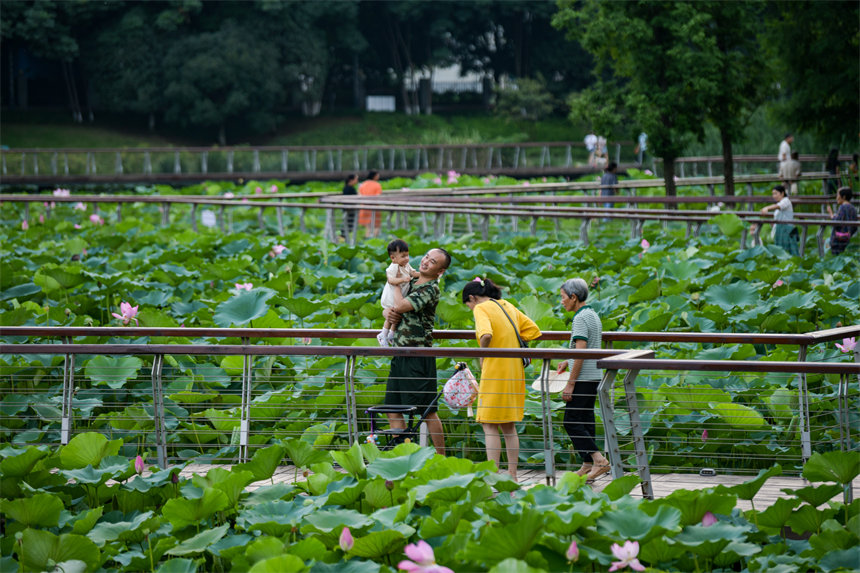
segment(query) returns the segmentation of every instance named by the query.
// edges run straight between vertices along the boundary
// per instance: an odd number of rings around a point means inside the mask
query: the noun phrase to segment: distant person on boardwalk
[[[378,236],[381,224],[382,212],[374,210],[369,210],[363,209],[359,211],[359,217],[358,222],[367,228],[367,235],[371,237]],[[379,172],[375,170],[369,171],[367,179],[362,183],[358,190],[358,194],[364,196],[378,196],[383,192],[379,182],[380,176]]]
[[[779,147],[778,156],[778,161],[780,164],[784,162],[789,160],[791,156],[791,145],[794,140],[792,133],[787,133],[784,138],[781,142]]]
[[[606,167],[600,181],[601,187],[601,196],[613,196],[616,194],[616,190],[613,186],[618,185],[617,168],[617,164],[614,162],[610,162]],[[604,203],[604,207],[610,208],[615,204],[611,203]]]
[[[594,409],[601,374],[594,359],[572,359],[560,363],[556,371],[560,374],[569,369],[570,375],[566,385],[562,392],[562,399],[566,402],[563,421],[564,427],[572,441],[574,449],[582,460],[582,465],[576,473],[592,480],[610,470],[610,463],[600,451],[595,441],[596,431]],[[592,308],[586,304],[589,292],[587,284],[582,278],[573,278],[564,282],[561,287],[561,302],[564,310],[574,312],[570,343],[570,349],[600,349],[602,342],[602,326],[600,318]]]
[[[394,303],[394,297],[393,290],[397,289],[401,290],[402,295],[406,296],[410,287],[409,284],[412,279],[421,276],[410,266],[408,244],[400,239],[395,239],[388,244],[387,251],[391,262],[386,271],[386,280],[381,297],[381,304],[385,310],[392,307]],[[397,325],[388,318],[386,318],[381,332],[376,335],[380,346],[389,346],[394,337],[394,331]]]
[[[637,154],[637,165],[642,166],[645,159],[645,152],[648,150],[647,143],[648,138],[646,132],[641,132],[638,137],[636,146],[633,153]]]
[[[343,226],[341,230],[341,235],[348,242],[353,235],[355,229],[356,219],[356,209],[345,209],[343,217]],[[355,186],[358,182],[358,176],[354,174],[349,174],[345,180],[344,186],[342,190],[342,195],[347,196],[354,196],[358,194]]]
[[[440,296],[438,280],[451,263],[451,258],[447,251],[441,248],[432,248],[424,255],[419,266],[419,277],[410,280],[406,297],[398,288],[392,289],[395,303],[383,313],[386,319],[399,323],[390,345],[396,347],[432,347],[435,315]],[[445,455],[443,427],[437,412],[438,406],[433,403],[437,393],[437,374],[435,357],[431,356],[402,355],[393,357],[384,400],[384,404],[415,406],[419,414],[430,411],[425,420],[432,442],[438,454]],[[406,425],[402,413],[387,413],[390,429],[404,429]]]
[[[509,474],[516,482],[519,451],[519,441],[515,424],[523,420],[525,400],[525,378],[523,360],[519,358],[490,357],[481,359],[481,372],[476,419],[483,426],[487,456],[500,467],[501,451],[500,431],[504,435]],[[533,340],[541,335],[541,331],[533,321],[509,302],[501,298],[501,289],[488,278],[477,278],[465,284],[462,293],[462,300],[474,313],[476,339],[482,348],[520,348],[520,340],[527,341]]]
[[[825,169],[828,173],[829,176],[824,187],[825,194],[830,194],[834,193],[839,185],[840,168],[840,164],[838,156],[838,148],[832,148],[827,157],[825,164]]]
[[[793,220],[793,206],[787,195],[785,187],[781,185],[776,185],[771,192],[775,203],[765,207],[760,210],[763,215],[770,211],[774,211],[774,223],[772,233],[772,237],[777,245],[781,247],[790,254],[796,256],[799,254],[798,243],[798,232],[794,226],[788,223]]]
[[[590,132],[584,137],[584,143],[589,154],[588,163],[592,167],[596,165],[595,160],[595,152],[597,145],[597,137],[594,133]]]
[[[829,204],[826,211],[833,221],[858,221],[857,209],[850,202],[854,193],[850,187],[845,186],[838,189],[836,198],[838,209],[835,216]],[[857,232],[858,228],[854,226],[834,226],[832,230],[830,242],[831,253],[835,255],[842,253],[846,248],[852,236]]]
[[[595,167],[603,167],[607,165],[608,161],[607,141],[605,137],[601,136],[598,136],[596,145],[595,154]]]
[[[792,152],[789,160],[781,163],[779,167],[779,175],[786,188],[790,190],[790,194],[795,195],[798,191],[798,180],[801,174],[801,164],[799,160],[799,153],[795,151]]]

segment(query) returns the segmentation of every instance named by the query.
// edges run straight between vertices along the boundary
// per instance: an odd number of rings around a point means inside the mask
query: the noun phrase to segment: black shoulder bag
[[[528,348],[527,343],[523,341],[517,328],[515,324],[511,318],[499,302],[494,299],[491,299],[502,311],[508,319],[514,329],[516,335],[519,342],[521,348]],[[525,368],[529,366],[532,361],[528,358],[522,358],[523,366]]]

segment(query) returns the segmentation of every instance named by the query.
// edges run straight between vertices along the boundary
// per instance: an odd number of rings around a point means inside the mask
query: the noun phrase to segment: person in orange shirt
[[[382,212],[363,209],[359,211],[358,223],[367,228],[367,236],[374,237],[378,236],[381,224]],[[379,172],[375,170],[369,171],[367,179],[361,184],[358,190],[358,194],[364,196],[375,196],[382,194],[382,190],[379,180],[380,176]]]

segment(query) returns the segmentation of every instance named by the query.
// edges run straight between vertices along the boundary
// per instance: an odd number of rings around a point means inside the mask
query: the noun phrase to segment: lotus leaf
[[[221,511],[229,507],[229,501],[224,492],[214,488],[205,488],[199,497],[193,498],[179,498],[169,499],[162,508],[162,515],[177,529],[193,524],[197,524],[213,515],[216,511]]]
[[[60,456],[61,466],[65,469],[73,469],[84,468],[88,466],[98,467],[104,457],[116,455],[122,444],[122,440],[108,440],[103,434],[88,432],[74,436],[68,444],[60,449]]]
[[[815,452],[804,466],[803,477],[813,482],[832,481],[842,484],[849,483],[860,474],[860,452],[855,451],[845,452],[834,451],[822,454]]]
[[[165,562],[157,569],[156,573],[196,573],[197,569],[197,564],[194,560],[182,558],[178,559],[170,559]]]
[[[48,527],[58,526],[60,514],[63,510],[63,502],[54,495],[46,493],[37,493],[30,497],[9,500],[5,499],[0,500],[0,509],[8,517],[27,527],[39,526]]]
[[[217,306],[212,319],[216,325],[222,327],[235,326],[239,327],[248,325],[252,321],[265,315],[269,309],[267,302],[275,293],[268,289],[254,289],[250,291],[243,291]]]
[[[143,363],[139,358],[131,356],[96,356],[87,362],[85,371],[85,375],[96,384],[104,383],[113,389],[122,388],[128,379],[136,377]]]
[[[165,554],[179,556],[203,552],[211,545],[222,539],[229,529],[229,524],[225,524],[221,526],[206,530],[182,542],[178,545],[168,550]]]

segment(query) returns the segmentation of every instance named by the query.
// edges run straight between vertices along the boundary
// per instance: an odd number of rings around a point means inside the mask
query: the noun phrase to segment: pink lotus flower
[[[456,178],[460,176],[455,170],[450,170],[447,172],[447,176],[450,177],[454,177]]]
[[[243,197],[241,200],[242,203],[248,203],[249,201],[249,199],[247,197]]]
[[[235,195],[231,192],[230,193],[229,191],[224,194],[224,198],[229,199],[234,198]]]
[[[546,181],[547,183],[547,179],[546,177],[542,177],[541,181],[545,183]]]
[[[66,197],[70,196],[70,190],[66,189],[58,188],[53,191],[53,196],[62,197]]]
[[[628,566],[637,571],[644,571],[646,568],[641,564],[637,558],[639,551],[639,543],[636,541],[631,541],[627,540],[622,547],[616,543],[611,546],[612,554],[620,561],[614,562],[609,570],[611,572],[622,569]]]
[[[44,214],[40,214],[38,218],[40,224],[44,224],[45,220],[45,218]]]
[[[86,211],[87,209],[87,205],[81,202],[79,202],[74,205],[73,209],[76,210]]]
[[[647,175],[652,176],[653,174],[650,169],[646,169],[645,171],[644,169],[644,174]]]
[[[235,283],[235,288],[238,290],[244,290],[251,291],[253,287],[253,283],[247,282],[249,283]]]
[[[74,223],[74,228],[80,230],[78,229],[82,229],[82,226],[81,225],[76,223],[75,225]]]
[[[263,191],[261,187],[259,187],[259,186],[255,188],[255,194],[262,194]]]
[[[284,245],[278,244],[274,246],[273,247],[269,252],[269,256],[274,257],[275,257],[281,254],[286,248]]]
[[[773,283],[772,288],[777,288],[784,285],[785,284],[783,280],[781,279],[779,279]]]
[[[432,547],[423,540],[419,540],[417,544],[410,544],[405,547],[404,551],[406,555],[411,560],[404,560],[399,562],[397,567],[402,570],[420,573],[454,573],[451,569],[436,564],[435,557]]]
[[[844,338],[842,344],[836,343],[836,347],[840,349],[843,353],[847,353],[855,350],[856,346],[856,340],[854,336],[850,338]]]
[[[277,185],[273,184],[272,184],[269,190],[270,193],[276,193],[278,192],[278,188]]]
[[[27,220],[23,220],[21,224],[21,226],[22,230],[27,231],[29,228],[29,224]]]
[[[569,562],[574,562],[578,561],[579,555],[579,549],[574,539],[571,543],[566,552],[565,556]]]
[[[712,512],[708,511],[703,515],[702,521],[702,525],[705,527],[709,527],[717,523],[719,521]]]
[[[524,181],[522,184],[522,186],[530,186],[530,182],[528,181]]]
[[[339,541],[339,545],[342,551],[349,552],[353,548],[354,544],[354,540],[348,527],[344,527],[340,535]]]
[[[490,183],[490,179],[487,177],[485,177],[481,179],[481,180],[483,184],[488,184]]]
[[[111,315],[123,321],[124,326],[128,324],[130,320],[134,320],[136,325],[139,325],[138,321],[136,318],[138,311],[139,305],[132,307],[130,303],[126,302],[122,302],[120,306],[121,314],[113,313]]]
[[[134,468],[136,473],[141,475],[144,469],[144,462],[143,458],[139,455],[137,455],[134,461]]]
[[[103,225],[105,221],[104,220],[104,219],[97,214],[96,215],[95,213],[90,215],[89,219],[93,224],[98,225]]]
[[[446,184],[450,184],[449,185],[458,183],[458,179],[453,177],[448,177],[446,181]]]
[[[437,177],[433,179],[433,183],[438,185],[442,184],[442,181],[440,177]]]
[[[647,251],[650,247],[650,243],[645,239],[643,239],[640,244],[640,245],[642,249]]]
[[[701,437],[702,441],[705,442],[707,441],[709,437],[707,428],[702,432]]]
[[[306,345],[310,345],[312,341],[310,337],[303,337],[301,340],[302,343]]]

